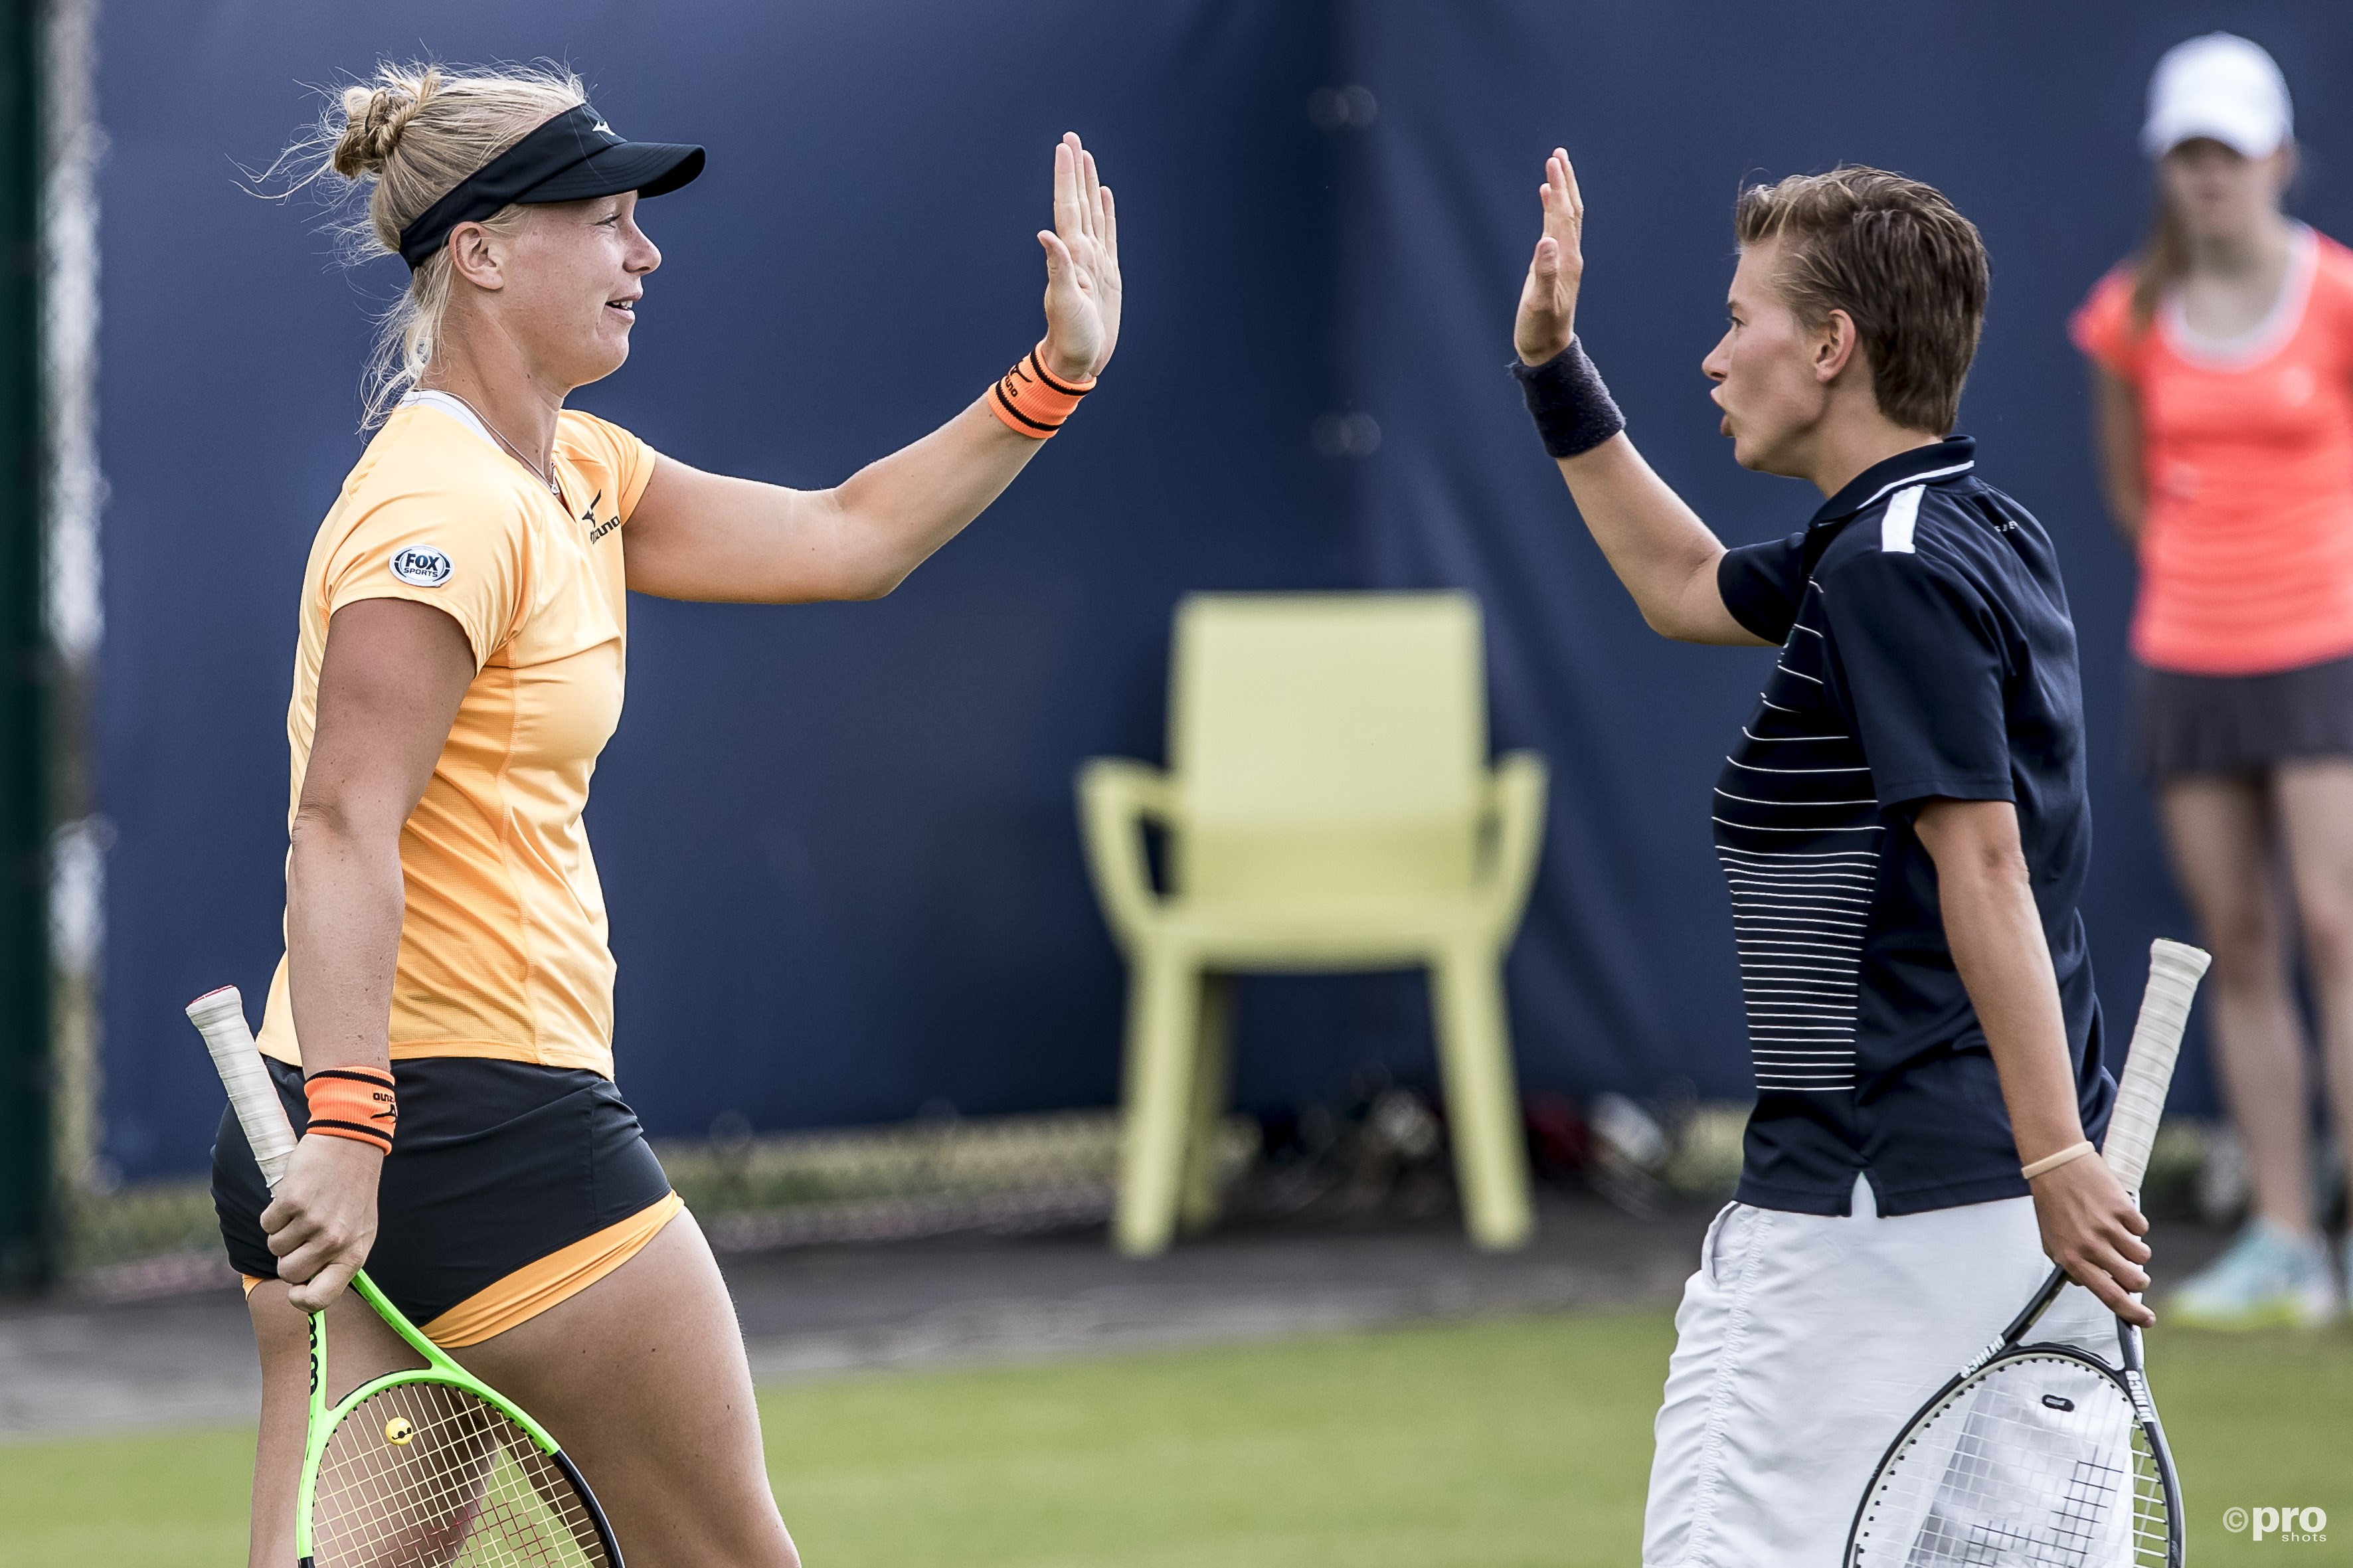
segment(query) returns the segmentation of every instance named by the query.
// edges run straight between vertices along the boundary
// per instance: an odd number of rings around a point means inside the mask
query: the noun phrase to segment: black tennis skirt
[[[2189,774],[2249,774],[2287,761],[2353,756],[2353,657],[2277,672],[2247,676],[2208,676],[2164,670],[2136,663],[2132,689],[2129,752],[2134,768],[2146,782],[2157,784]]]
[[[671,1189],[636,1116],[610,1081],[593,1072],[484,1058],[435,1058],[394,1062],[400,1125],[380,1175],[377,1237],[366,1265],[370,1277],[412,1321],[422,1325],[510,1275],[659,1203]],[[230,1262],[248,1278],[277,1279],[276,1262],[259,1221],[269,1194],[234,1112],[224,1114],[213,1152],[212,1192]],[[309,1120],[301,1070],[269,1058],[268,1068],[297,1132]]]

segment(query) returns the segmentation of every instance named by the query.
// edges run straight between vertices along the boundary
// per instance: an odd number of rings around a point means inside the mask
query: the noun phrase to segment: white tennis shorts
[[[1999,1335],[2049,1273],[2030,1198],[2021,1197],[1902,1216],[1879,1218],[1868,1182],[1859,1178],[1849,1218],[1726,1205],[1711,1226],[1676,1316],[1678,1336],[1657,1421],[1642,1551],[1644,1568],[1836,1568],[1863,1488],[1903,1423],[1968,1360]],[[2087,1290],[2070,1285],[2031,1337],[2081,1344],[2115,1361],[2115,1319]]]

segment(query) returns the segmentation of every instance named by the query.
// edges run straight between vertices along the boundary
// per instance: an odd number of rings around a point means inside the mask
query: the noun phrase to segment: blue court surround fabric
[[[1964,414],[1990,478],[2040,514],[2061,542],[2084,638],[2098,795],[2091,925],[2108,1006],[2130,1010],[2148,935],[2183,931],[2118,750],[2128,568],[2098,509],[2065,310],[2137,233],[2146,183],[2132,139],[2148,64],[2209,17],[2191,5],[2052,6],[2001,0],[1941,16],[1879,6],[1166,0],[773,6],[705,0],[659,28],[609,0],[359,9],[114,0],[102,24],[102,458],[110,482],[99,757],[111,851],[103,1060],[103,1152],[131,1178],[200,1169],[217,1092],[179,1007],[227,980],[257,1002],[279,951],[291,606],[310,537],[352,459],[367,312],[402,281],[396,261],[343,276],[310,208],[259,201],[237,185],[315,105],[301,89],[386,54],[570,60],[626,135],[708,143],[710,173],[642,215],[663,252],[626,370],[575,399],[687,462],[804,485],[828,484],[948,416],[1036,338],[1050,142],[1066,126],[1085,132],[1121,193],[1131,313],[1104,388],[974,530],[881,603],[776,610],[633,601],[629,705],[589,808],[621,963],[617,1048],[622,1086],[656,1135],[700,1132],[730,1110],[765,1130],[895,1120],[944,1101],[972,1113],[1110,1102],[1116,1089],[1123,977],[1082,874],[1069,778],[1087,755],[1159,756],[1169,611],[1187,590],[1461,584],[1486,605],[1497,746],[1535,746],[1553,760],[1552,830],[1511,983],[1523,1081],[1579,1094],[1690,1077],[1704,1094],[1737,1095],[1746,1079],[1726,904],[1708,852],[1707,785],[1763,671],[1758,655],[1672,647],[1648,635],[1578,525],[1502,370],[1544,151],[1567,141],[1592,205],[1586,338],[1651,459],[1734,542],[1795,527],[1810,493],[1733,467],[1695,368],[1719,330],[1732,194],[1743,177],[1876,161],[1943,184],[1985,229],[1996,260],[1993,314]],[[1237,1095],[1261,1108],[1332,1099],[1366,1069],[1432,1077],[1419,982],[1376,976],[1248,985]],[[2309,156],[2299,207],[2324,230],[2353,235],[2348,115],[2321,89],[2353,52],[2353,20],[2321,7],[2253,4],[2235,24],[2286,61]],[[1310,96],[1351,82],[1370,89],[1348,125],[1319,130]],[[1377,449],[1328,457],[1329,417],[1370,415]]]

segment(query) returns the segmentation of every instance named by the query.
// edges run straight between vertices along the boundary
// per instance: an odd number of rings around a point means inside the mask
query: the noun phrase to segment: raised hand
[[[1081,383],[1097,374],[1111,360],[1118,338],[1122,303],[1115,207],[1112,190],[1100,183],[1095,159],[1075,132],[1067,132],[1055,148],[1053,230],[1037,234],[1047,258],[1048,279],[1044,300],[1047,326],[1045,351],[1047,368],[1057,377]]]
[[[1535,365],[1551,359],[1567,348],[1573,333],[1576,303],[1582,275],[1581,234],[1584,209],[1575,175],[1565,150],[1556,148],[1546,161],[1546,180],[1539,191],[1544,213],[1543,232],[1532,258],[1514,323],[1514,345],[1523,363]]]

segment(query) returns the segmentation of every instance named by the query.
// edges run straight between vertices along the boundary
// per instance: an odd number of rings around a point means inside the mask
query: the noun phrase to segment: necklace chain
[[[560,503],[564,499],[562,489],[552,470],[552,464],[545,469],[534,463],[470,401],[451,391],[448,395],[464,405],[503,447],[540,480]]]

